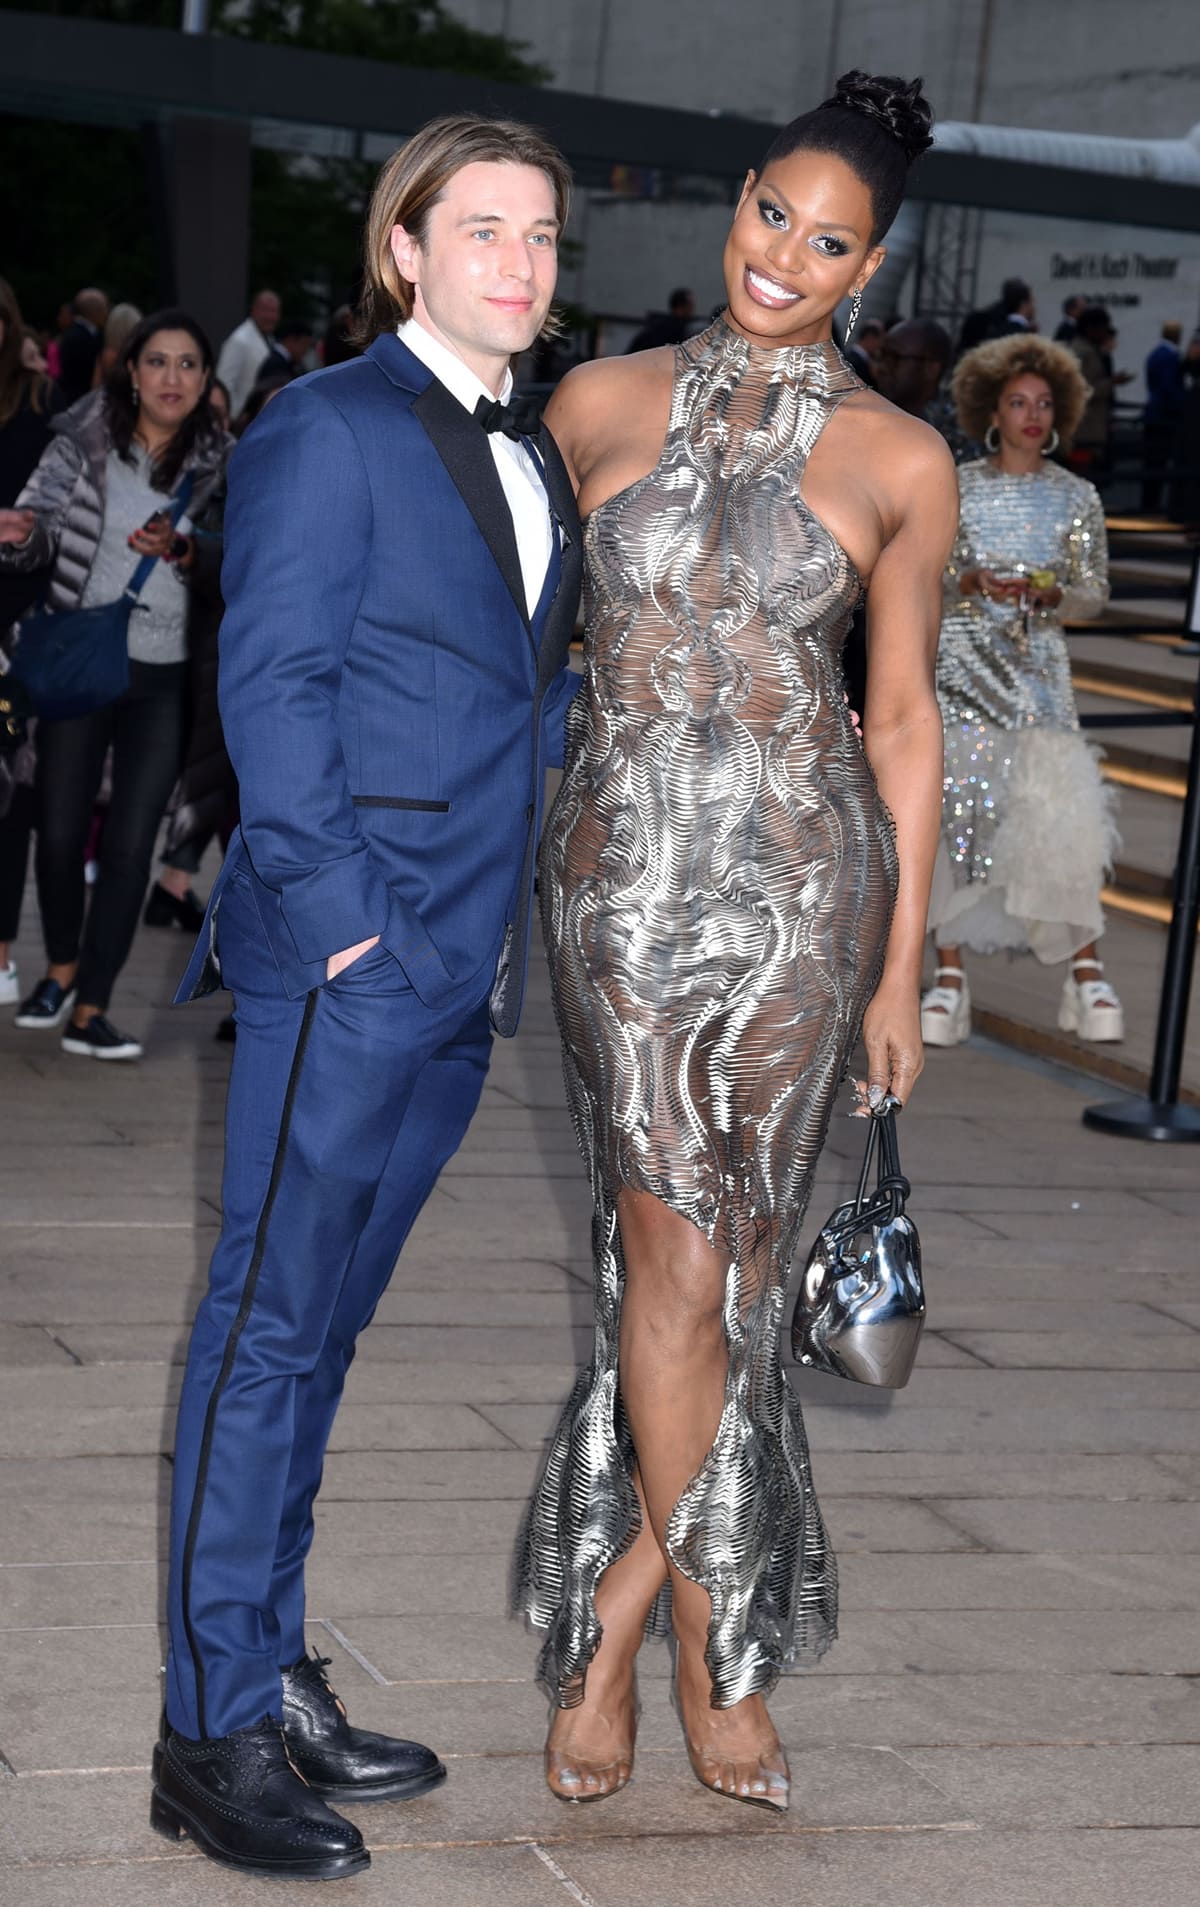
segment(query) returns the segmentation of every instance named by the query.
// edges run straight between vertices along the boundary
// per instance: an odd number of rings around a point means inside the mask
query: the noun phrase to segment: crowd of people
[[[142,1046],[109,1019],[110,998],[142,911],[147,925],[197,932],[205,910],[192,885],[209,842],[230,837],[238,800],[216,703],[224,470],[235,440],[304,371],[356,356],[355,313],[339,306],[319,342],[307,320],[286,318],[278,294],[263,288],[217,353],[186,312],[151,314],[87,286],[61,308],[49,338],[25,324],[15,293],[0,280],[0,631],[10,652],[19,619],[41,600],[58,611],[113,599],[141,555],[158,558],[130,622],[130,687],[119,705],[65,721],[26,723],[0,756],[0,997],[23,1030],[59,1030],[67,1053],[136,1059]],[[866,387],[940,432],[963,471],[964,518],[979,546],[956,563],[958,598],[947,602],[941,663],[949,741],[978,768],[981,737],[960,732],[965,678],[998,731],[1028,719],[1025,703],[1054,685],[1055,721],[1076,728],[1060,622],[1062,600],[1095,613],[1105,587],[1103,519],[1090,481],[1107,471],[1114,394],[1131,376],[1112,362],[1117,338],[1108,309],[1076,295],[1065,301],[1053,342],[1041,336],[1030,285],[1012,277],[993,303],[967,315],[956,338],[935,318],[867,319],[845,338],[845,359]],[[992,906],[971,910],[985,882],[1000,891],[993,855],[963,844],[978,834],[971,775],[961,762],[947,776],[946,854],[935,883],[936,981],[925,1002],[924,1035],[931,1044],[953,1044],[969,1030],[969,995],[950,925],[963,909],[964,945],[1009,945],[1016,930]],[[1182,324],[1168,321],[1146,364],[1143,507],[1188,502],[1200,390],[1200,337],[1184,346]],[[1113,836],[1089,751],[1079,742],[1077,772],[1057,785],[1086,791],[1089,904],[1058,910],[1087,925],[1064,996],[1063,1019],[1091,1038],[1120,1038],[1121,1010],[1095,959],[1099,885]],[[1013,484],[1037,475],[1033,491],[1059,527],[1054,552],[1010,548],[977,521],[979,510],[1002,522]],[[682,344],[704,327],[692,290],[680,286],[631,340],[630,353]],[[32,988],[23,987],[12,958],[32,839],[46,966]],[[1003,711],[981,699],[962,646],[992,644],[1025,690]],[[860,604],[846,645],[847,678],[855,707],[865,696],[866,617]],[[1024,423],[1050,420],[1039,445],[1006,428],[1014,393],[1025,403]],[[1044,889],[1023,899],[1023,919],[1054,913]],[[1090,529],[1083,544],[1064,527],[1071,498]],[[145,897],[163,814],[169,815],[163,856]],[[1025,932],[1025,944],[1059,947],[1063,935]],[[1038,568],[1056,572],[1050,592],[1029,583]],[[992,410],[978,401],[979,378],[991,378]],[[999,826],[1004,800],[989,804],[986,830]],[[1081,548],[1092,566],[1087,583],[1078,575]],[[186,481],[186,507],[168,519]]]
[[[216,703],[224,474],[233,443],[281,389],[325,358],[334,363],[353,353],[348,306],[338,311],[320,348],[309,322],[283,319],[279,296],[263,289],[216,357],[203,330],[186,311],[149,314],[87,286],[61,309],[51,338],[26,325],[14,289],[0,280],[0,644],[10,656],[20,621],[39,603],[58,613],[115,601],[143,557],[156,559],[129,621],[129,689],[116,703],[70,719],[14,722],[0,758],[0,1004],[17,1006],[15,1025],[25,1031],[59,1031],[65,1053],[118,1061],[140,1058],[141,1043],[115,1026],[108,1007],[141,915],[148,926],[197,932],[204,910],[192,887],[205,850],[215,837],[226,842],[236,821],[237,793]],[[46,968],[32,988],[24,988],[13,957],[32,840]],[[150,884],[153,853],[167,815],[161,863]],[[233,1038],[232,1017],[218,1035]]]
[[[886,1123],[915,1087],[927,1045],[957,1046],[971,1026],[964,952],[1021,951],[1067,966],[1059,1022],[1086,1040],[1119,1040],[1123,1011],[1097,957],[1112,824],[1095,757],[1078,731],[1063,624],[1097,615],[1108,598],[1104,509],[1077,448],[1115,339],[1076,309],[1069,338],[1042,337],[1028,287],[1015,281],[954,340],[934,319],[855,323],[933,119],[920,83],[853,71],[776,136],[742,191],[722,253],[727,304],[701,328],[683,289],[655,333],[566,375],[541,418],[513,398],[513,363],[549,330],[570,171],[536,129],[464,115],[431,121],[382,167],[367,217],[362,309],[336,313],[323,347],[264,290],[218,354],[189,312],[114,313],[98,290],[80,293],[48,359],[30,352],[17,298],[0,285],[0,585],[16,685],[33,602],[64,619],[129,596],[125,688],[89,709],[9,725],[0,824],[0,973],[25,1031],[59,1030],[66,1054],[129,1061],[142,1050],[108,1015],[138,921],[197,932],[179,998],[228,985],[238,1006],[219,1237],[189,1348],[174,1445],[165,1704],[154,1759],[151,1825],[241,1872],[318,1880],[362,1871],[370,1854],[340,1805],[423,1794],[447,1777],[435,1749],[354,1727],[305,1642],[304,1572],[325,1451],[358,1336],[372,1319],[411,1227],[474,1117],[494,1037],[518,1031],[537,881],[571,1109],[593,1197],[595,1341],[549,1444],[519,1542],[513,1600],[546,1635],[539,1673],[552,1699],[544,1778],[562,1802],[604,1801],[633,1776],[644,1640],[673,1632],[675,1693],[693,1774],[715,1796],[783,1812],[791,1774],[766,1702],[784,1668],[836,1639],[838,1578],[780,1345],[787,1283],[836,1097],[863,1044],[855,1114]],[[32,833],[46,970],[24,994],[10,956]],[[204,910],[191,883],[214,834],[230,847]],[[1157,359],[1153,389],[1170,410],[1170,351]],[[584,669],[569,651],[586,583]],[[564,776],[542,827],[547,770]],[[938,970],[919,992],[928,933]]]

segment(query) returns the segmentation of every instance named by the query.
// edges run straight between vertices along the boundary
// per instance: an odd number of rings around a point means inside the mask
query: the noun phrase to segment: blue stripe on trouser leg
[[[280,1711],[280,1635],[272,1585],[293,1466],[310,1479],[318,1477],[329,1421],[300,1407],[304,1381],[319,1363],[421,1071],[465,1017],[434,1013],[421,1005],[392,957],[379,947],[313,996],[301,1063],[295,1069],[285,1133],[283,1111],[296,1053],[300,1008],[285,998],[264,946],[249,888],[233,882],[223,902],[219,932],[223,966],[237,997],[239,1032],[228,1113],[223,1228],[194,1330],[179,1411],[172,1535],[167,1706],[170,1723],[187,1735],[222,1735]],[[474,1073],[467,1092],[457,1080],[449,1096],[468,1102],[463,1128],[479,1093]]]
[[[297,1389],[297,1436],[287,1488],[271,1595],[280,1633],[280,1661],[290,1665],[304,1652],[304,1565],[313,1535],[312,1505],[319,1487],[325,1448],[358,1336],[370,1322],[391,1277],[397,1257],[444,1164],[455,1154],[475,1111],[487,1072],[492,1037],[486,999],[475,1009],[466,1025],[430,1058],[419,1075],[368,1221],[353,1257],[320,1359]]]

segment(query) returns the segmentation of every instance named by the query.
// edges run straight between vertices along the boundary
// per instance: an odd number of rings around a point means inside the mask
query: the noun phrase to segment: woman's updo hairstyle
[[[833,96],[782,129],[766,153],[756,175],[760,177],[771,164],[801,150],[831,153],[842,159],[868,187],[872,198],[874,223],[870,242],[878,244],[891,225],[903,200],[909,168],[932,144],[932,110],[921,90],[923,82],[920,78],[907,82],[895,76],[871,76],[855,68],[837,80]]]

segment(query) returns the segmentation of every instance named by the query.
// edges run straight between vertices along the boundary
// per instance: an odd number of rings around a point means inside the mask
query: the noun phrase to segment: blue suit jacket
[[[544,428],[538,442],[563,549],[558,591],[530,624],[512,522],[484,431],[397,337],[381,336],[363,358],[298,380],[267,407],[237,448],[230,467],[223,580],[227,608],[220,634],[220,708],[240,792],[241,822],[210,900],[208,920],[177,998],[214,987],[214,931],[221,891],[236,867],[246,868],[284,991],[293,998],[324,982],[327,956],[379,933],[424,1004],[441,1006],[485,992],[499,959],[503,975],[492,1005],[498,1031],[515,1032],[527,960],[535,851],[546,766],[561,764],[563,717],[577,681],[566,666],[582,576],[579,519],[562,459]]]

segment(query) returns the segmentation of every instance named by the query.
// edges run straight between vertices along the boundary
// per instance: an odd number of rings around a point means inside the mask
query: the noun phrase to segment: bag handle
[[[901,1172],[895,1117],[902,1103],[888,1094],[871,1115],[871,1125],[854,1205],[854,1217],[859,1222],[867,1210],[885,1209],[892,1218],[898,1216],[911,1193],[911,1185]],[[878,1169],[874,1193],[869,1195],[867,1189],[871,1163],[878,1152]]]
[[[143,556],[123,592],[123,596],[135,601],[143,590],[159,558],[154,556]],[[169,514],[172,527],[178,524],[189,504],[194,487],[194,473],[188,471],[171,503]]]

